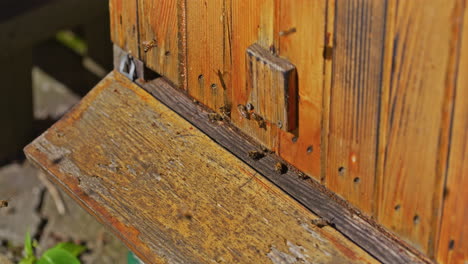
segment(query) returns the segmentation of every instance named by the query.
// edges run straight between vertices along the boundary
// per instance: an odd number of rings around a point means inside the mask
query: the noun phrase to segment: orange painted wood
[[[466,263],[468,259],[468,196],[466,190],[468,183],[468,106],[467,102],[468,94],[468,56],[468,7],[466,1],[458,6],[460,10],[464,9],[463,22],[459,20],[454,25],[456,26],[454,32],[460,33],[460,54],[455,65],[459,65],[454,75],[456,82],[455,98],[454,103],[453,118],[451,126],[451,139],[445,191],[445,196],[443,208],[443,214],[440,232],[440,238],[437,247],[437,261],[440,263],[451,264]]]
[[[181,85],[179,66],[178,17],[178,1],[154,0],[138,0],[139,35],[141,55],[140,58],[145,62],[147,66],[160,74],[165,76],[176,85]]]
[[[218,0],[212,1],[198,0],[186,1],[187,29],[187,57],[188,91],[190,95],[200,102],[217,111],[224,106],[231,108],[231,88],[230,81],[231,59],[231,0]]]
[[[135,57],[139,57],[138,29],[137,18],[137,0],[110,0],[109,3],[110,10],[111,32],[111,38],[113,42],[121,48],[125,50]]]
[[[306,0],[296,1],[292,4],[287,0],[282,0],[280,6],[278,27],[279,33],[279,55],[289,60],[297,68],[298,88],[298,129],[292,133],[279,131],[279,155],[287,161],[309,175],[319,180],[321,176],[321,157],[322,107],[323,99],[322,94],[324,78],[324,63],[323,52],[325,40],[326,8],[327,1],[323,0],[317,1],[310,1]]]
[[[277,150],[278,138],[277,139],[278,129],[275,125],[267,123],[265,128],[259,128],[258,124],[243,117],[237,108],[239,104],[244,105],[248,104],[248,99],[250,92],[247,88],[247,76],[246,51],[249,46],[256,43],[269,50],[274,50],[275,38],[274,30],[275,24],[274,16],[275,12],[275,0],[238,0],[232,2],[232,67],[230,72],[230,76],[232,80],[232,105],[231,118],[232,122],[247,134],[254,138],[272,150]]]
[[[457,53],[457,45],[459,34],[452,32],[452,24],[461,19],[455,8],[458,1],[432,0],[430,1],[407,1],[391,2],[389,9],[391,15],[387,16],[387,23],[393,24],[393,29],[387,32],[386,37],[393,46],[386,47],[386,52],[390,52],[391,61],[386,61],[390,74],[383,98],[389,98],[383,105],[381,139],[380,144],[385,144],[380,171],[377,217],[378,221],[402,238],[426,254],[432,255],[438,229],[440,225],[440,216],[442,201],[442,192],[447,153],[450,110],[452,103],[454,64]]]
[[[353,1],[336,1],[335,10],[335,30],[334,35],[332,84],[330,96],[329,133],[328,143],[326,184],[328,188],[340,195],[367,214],[371,214],[374,204],[374,186],[377,151],[377,136],[378,132],[381,76],[383,61],[382,51],[384,47],[383,43],[385,30],[384,21],[386,5],[385,1]]]

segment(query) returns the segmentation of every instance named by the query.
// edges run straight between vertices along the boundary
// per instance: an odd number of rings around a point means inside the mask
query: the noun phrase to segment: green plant
[[[42,256],[39,258],[36,257],[33,250],[36,245],[32,240],[29,233],[28,231],[25,237],[24,248],[24,258],[18,264],[79,264],[81,263],[77,257],[86,250],[86,246],[79,245],[69,242],[65,242],[59,243],[53,247],[44,252]]]

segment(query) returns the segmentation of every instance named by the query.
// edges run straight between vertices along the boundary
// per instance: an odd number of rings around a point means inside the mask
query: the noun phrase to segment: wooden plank
[[[145,62],[147,66],[160,74],[165,76],[176,85],[180,85],[179,66],[178,19],[178,1],[150,0],[138,0],[138,18],[141,60]]]
[[[275,11],[276,13],[275,4],[279,1],[273,0],[238,0],[232,2],[232,68],[230,74],[232,81],[232,104],[231,119],[234,124],[247,134],[260,142],[267,147],[273,150],[278,150],[278,128],[268,123],[264,128],[260,128],[257,123],[244,118],[241,113],[237,110],[237,105],[247,105],[250,92],[247,88],[247,71],[246,58],[245,54],[248,47],[253,44],[257,43],[267,50],[276,51],[278,35],[275,29]]]
[[[386,80],[390,84],[384,84],[383,98],[387,100],[382,108],[382,126],[380,143],[385,145],[385,150],[378,159],[383,159],[379,176],[379,204],[377,210],[378,221],[423,252],[432,256],[437,233],[440,223],[440,216],[442,201],[442,193],[448,146],[448,132],[453,93],[453,75],[459,35],[453,33],[452,27],[460,18],[455,1],[411,1],[391,2],[389,15],[386,20],[388,24],[392,24],[393,29],[385,36],[392,45],[386,49],[390,54],[386,70],[391,72]]]
[[[110,15],[111,37],[114,44],[125,50],[133,56],[139,58],[140,58],[140,51],[138,35],[138,19],[137,15],[138,9],[137,4],[137,0],[109,0]]]
[[[381,228],[374,222],[349,207],[347,203],[326,189],[315,181],[304,177],[304,175],[291,167],[279,177],[274,168],[279,159],[276,155],[267,153],[259,160],[252,159],[248,154],[251,150],[260,150],[261,146],[249,140],[247,136],[228,123],[224,122],[211,122],[209,117],[210,113],[206,108],[200,105],[193,104],[190,98],[186,97],[182,90],[175,89],[159,78],[153,81],[139,84],[160,101],[169,107],[239,158],[252,167],[313,212],[325,219],[333,219],[334,228],[359,245],[382,262],[387,263],[416,263],[431,262],[422,256],[418,259],[411,249],[399,244],[399,240]]]
[[[230,83],[231,57],[231,0],[218,0],[212,1],[196,0],[186,2],[187,59],[188,83],[187,89],[190,95],[200,102],[217,111],[222,107],[231,108],[231,87]]]
[[[248,102],[245,106],[247,110],[248,117],[252,122],[257,122],[259,127],[266,126],[266,121],[285,131],[291,131],[297,128],[297,74],[295,66],[287,60],[278,57],[272,54],[258,44],[254,44],[249,46],[246,53],[247,67],[247,88],[250,92]]]
[[[383,18],[385,17],[386,1],[365,1],[357,0],[347,1],[337,0],[335,7],[335,30],[334,35],[332,85],[330,97],[330,110],[327,173],[327,186],[333,191],[340,195],[367,214],[371,214],[374,204],[374,190],[377,147],[377,137],[379,117],[379,105],[383,57],[385,22]]]
[[[454,80],[456,80],[456,85],[453,117],[451,127],[451,138],[449,159],[447,169],[447,175],[445,191],[445,196],[443,208],[443,216],[440,231],[440,238],[437,246],[437,261],[440,263],[466,263],[468,260],[468,223],[468,196],[466,192],[466,186],[468,186],[468,107],[466,100],[468,97],[468,77],[465,72],[468,72],[468,10],[466,2],[458,6],[459,10],[464,12],[463,23],[458,20],[454,20],[454,34],[460,33],[460,37],[461,45],[459,50],[461,55],[457,57],[458,68],[454,73]]]
[[[279,55],[287,59],[296,66],[298,78],[298,130],[293,133],[286,133],[279,130],[279,155],[287,161],[309,175],[317,179],[321,179],[321,160],[322,150],[321,146],[322,106],[323,99],[322,94],[324,78],[324,62],[323,55],[325,30],[326,10],[327,0],[313,1],[302,0],[292,3],[286,0],[282,0],[279,13]]]
[[[116,73],[110,75],[91,91],[78,106],[25,149],[29,158],[51,175],[51,179],[60,185],[98,219],[112,228],[122,240],[147,263],[197,263],[216,262],[239,263],[317,263],[378,263],[374,259],[331,227],[320,228],[311,224],[314,215],[229,152],[220,147],[207,136],[123,76]],[[165,82],[159,79],[159,86]]]

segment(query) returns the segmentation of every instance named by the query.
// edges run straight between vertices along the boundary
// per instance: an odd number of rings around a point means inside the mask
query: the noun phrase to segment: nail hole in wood
[[[416,225],[420,223],[420,219],[419,215],[415,215],[413,218],[413,223]]]
[[[170,51],[166,51],[165,54],[165,56],[170,56]]]
[[[338,170],[338,172],[340,176],[344,176],[346,169],[345,167],[339,167]]]
[[[211,87],[213,90],[217,88],[217,85],[213,83],[212,85],[211,83]]]
[[[454,248],[455,242],[453,239],[449,241],[449,250],[453,250]]]
[[[359,183],[360,182],[360,178],[359,177],[355,177],[357,178],[354,178],[353,182],[354,180],[354,183]]]
[[[297,137],[293,137],[292,140],[293,143],[296,143],[298,139]]]
[[[394,207],[395,211],[399,211],[401,209],[401,205],[399,204],[398,204]]]
[[[313,150],[313,146],[308,146],[307,148],[307,152],[308,154],[312,153]]]
[[[201,81],[202,81],[204,77],[201,73],[198,77],[198,80]]]

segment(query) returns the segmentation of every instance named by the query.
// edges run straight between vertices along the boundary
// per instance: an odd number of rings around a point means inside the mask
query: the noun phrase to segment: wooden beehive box
[[[44,169],[88,210],[109,226],[148,263],[222,262],[231,263],[345,263],[466,263],[468,256],[468,195],[464,190],[468,183],[468,16],[466,0],[367,1],[363,0],[212,0],[110,0],[110,6],[116,70],[107,77],[69,114],[25,149],[28,157]],[[328,225],[323,227],[315,217],[320,217]]]

